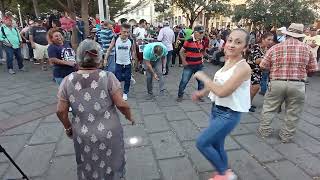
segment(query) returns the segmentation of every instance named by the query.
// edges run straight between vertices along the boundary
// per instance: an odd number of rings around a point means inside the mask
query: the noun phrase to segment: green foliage
[[[315,19],[316,15],[313,9],[316,7],[315,0],[304,1],[306,0],[247,0],[247,6],[235,6],[234,11],[233,21],[240,21],[241,19],[248,20],[256,25],[260,24],[264,26],[288,26],[294,22],[299,23],[308,24],[312,23]]]

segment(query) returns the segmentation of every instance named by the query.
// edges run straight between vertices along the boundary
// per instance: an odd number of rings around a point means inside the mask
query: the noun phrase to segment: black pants
[[[316,59],[318,63],[320,60],[320,48],[319,46],[317,53],[317,56]]]
[[[176,56],[177,58],[178,56],[179,64],[183,64],[182,63],[179,52],[181,48],[182,47],[178,48],[180,49],[174,48],[172,55],[172,64],[174,65],[176,60]]]
[[[29,56],[30,60],[32,58],[34,58],[33,49],[30,42],[27,42],[27,44],[29,52]]]

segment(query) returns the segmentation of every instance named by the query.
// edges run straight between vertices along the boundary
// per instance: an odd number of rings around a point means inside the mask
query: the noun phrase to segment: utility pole
[[[106,20],[110,20],[110,12],[108,2],[108,0],[105,0],[106,10]]]
[[[99,15],[100,21],[103,21],[104,19],[104,5],[102,4],[104,4],[103,1],[104,0],[98,0]]]

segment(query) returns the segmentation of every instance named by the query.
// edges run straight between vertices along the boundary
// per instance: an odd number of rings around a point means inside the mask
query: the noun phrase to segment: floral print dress
[[[265,53],[263,49],[257,44],[255,44],[251,49],[250,47],[249,53],[247,58],[247,62],[250,66],[252,70],[251,77],[251,84],[253,85],[260,84],[262,76],[262,72],[260,68],[259,64],[256,63],[256,60],[263,57],[264,53]]]

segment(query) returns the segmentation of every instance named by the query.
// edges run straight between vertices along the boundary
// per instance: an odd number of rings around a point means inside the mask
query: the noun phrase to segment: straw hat
[[[292,37],[299,38],[307,36],[303,33],[304,27],[304,25],[302,24],[292,23],[287,30],[286,30],[281,33],[288,35]]]

